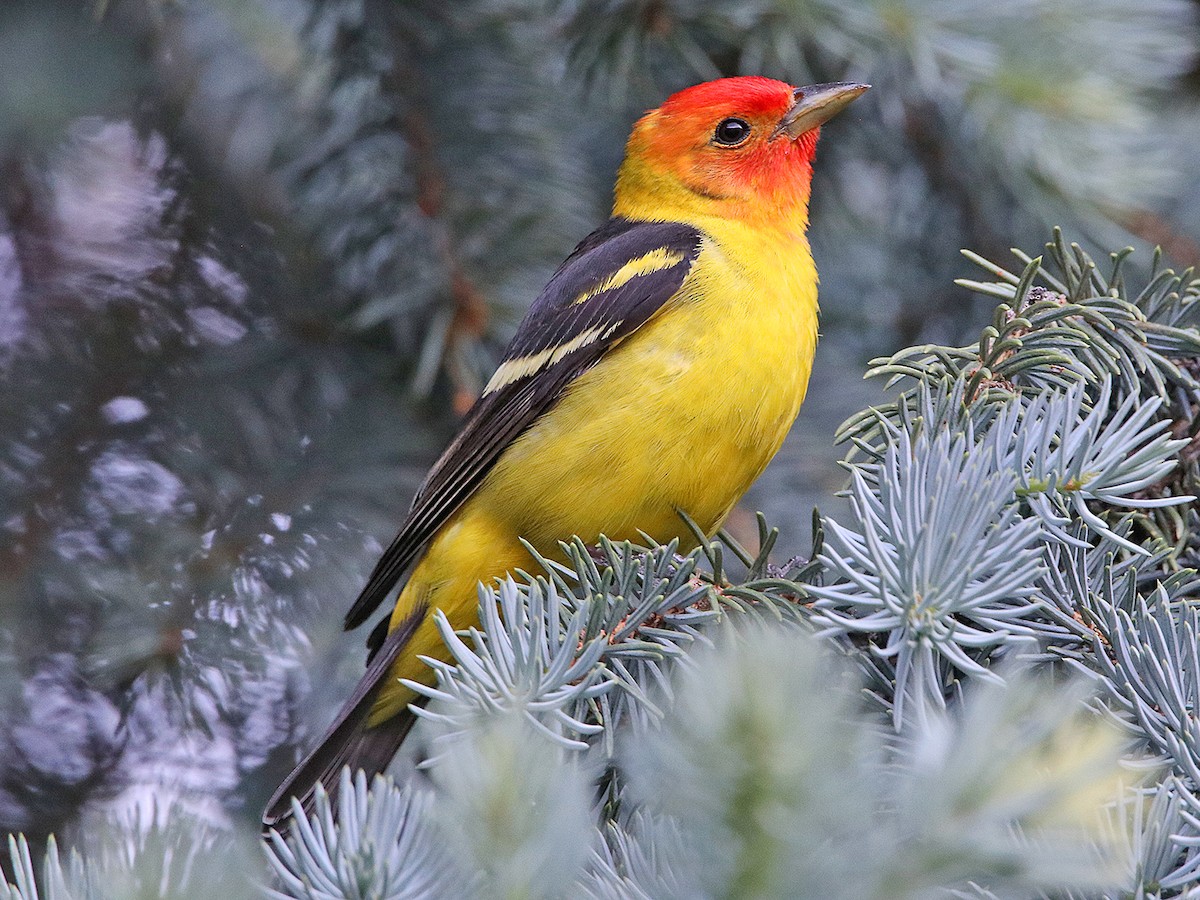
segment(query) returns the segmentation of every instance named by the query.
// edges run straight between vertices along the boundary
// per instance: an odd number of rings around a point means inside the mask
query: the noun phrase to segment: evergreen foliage
[[[0,897],[186,897],[576,896],[1182,897],[1200,884],[1200,754],[1196,595],[1199,383],[1198,283],[1170,268],[1200,262],[1200,156],[1196,155],[1195,4],[1180,0],[1021,0],[735,2],[682,0],[245,0],[46,0],[0,4],[0,829],[16,833]],[[811,235],[822,276],[823,343],[802,423],[748,500],[766,519],[735,515],[728,534],[680,556],[677,547],[581,546],[481,593],[481,629],[445,638],[456,659],[438,667],[419,741],[425,768],[397,783],[355,781],[262,855],[239,830],[361,672],[361,639],[334,634],[342,609],[529,300],[574,243],[605,216],[612,174],[632,117],[684,83],[746,71],[806,82],[851,78],[877,87],[822,140]],[[1055,235],[1042,257],[988,262],[1061,224],[1097,257]],[[813,501],[822,505],[810,551],[785,563],[802,546]],[[837,420],[845,465],[821,467]],[[865,356],[913,344],[871,364],[872,383],[858,387]],[[959,246],[985,275],[959,281]]]
[[[368,784],[345,773],[337,817],[323,795],[312,817],[268,841],[277,897],[825,896],[896,897],[1175,896],[1195,885],[1200,843],[1200,736],[1191,713],[1200,687],[1193,537],[1196,505],[1180,455],[1194,432],[1196,386],[1188,372],[1198,333],[1187,314],[1200,298],[1200,279],[1152,275],[1153,290],[1130,297],[1116,274],[1102,279],[1088,256],[1056,239],[1048,256],[1076,264],[1043,271],[1040,259],[1029,262],[1010,308],[1015,322],[1056,288],[1068,313],[1043,323],[1059,340],[1025,324],[1008,332],[1010,356],[1034,355],[1006,373],[1000,362],[971,386],[991,351],[987,339],[966,348],[924,347],[879,362],[874,373],[913,384],[843,429],[851,448],[848,516],[824,519],[812,557],[775,568],[767,560],[776,536],[761,523],[761,551],[754,556],[727,536],[680,557],[675,546],[564,545],[569,564],[542,559],[544,572],[480,588],[480,627],[460,635],[439,623],[455,662],[437,664],[423,731],[425,777]],[[1140,327],[1140,339],[1095,345],[1075,323],[1102,296]],[[79,897],[112,863],[61,862],[51,844],[43,884],[48,896]],[[16,843],[14,897],[36,897],[28,847]],[[1102,353],[1112,366],[1100,377],[1086,365]]]
[[[1030,261],[1023,276],[980,286],[993,295],[1009,282],[1020,291],[996,315],[1020,324],[1007,330],[1007,358],[994,355],[995,329],[970,348],[916,348],[879,363],[874,373],[916,383],[842,430],[852,442],[849,520],[826,519],[817,563],[774,571],[733,544],[748,571],[732,583],[724,573],[722,544],[707,544],[681,559],[672,548],[571,548],[572,567],[545,561],[546,575],[481,592],[481,629],[465,641],[442,628],[456,664],[439,666],[430,712],[437,821],[478,822],[469,806],[488,791],[461,792],[474,774],[513,758],[505,784],[519,784],[531,756],[477,751],[478,736],[514,714],[569,758],[573,747],[602,779],[595,835],[565,828],[544,839],[559,848],[602,847],[572,889],[570,879],[505,896],[929,896],[945,888],[971,896],[1172,896],[1195,884],[1197,807],[1196,648],[1195,570],[1187,567],[1195,507],[1178,455],[1194,433],[1196,329],[1187,314],[1200,296],[1190,274],[1151,277],[1152,289],[1130,296],[1120,277],[1121,253],[1105,278],[1086,255],[1058,239],[1047,248],[1058,270]],[[1130,322],[1129,340],[1093,341],[1086,330],[1102,301]],[[1049,302],[1064,311],[1034,324],[1022,314]],[[818,649],[814,633],[841,652]]]

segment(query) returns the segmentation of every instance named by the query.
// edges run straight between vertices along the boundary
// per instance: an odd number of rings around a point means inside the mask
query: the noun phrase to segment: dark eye
[[[735,146],[745,141],[751,132],[751,127],[749,123],[742,119],[734,117],[725,119],[718,124],[714,132],[713,140],[718,144],[726,146]]]

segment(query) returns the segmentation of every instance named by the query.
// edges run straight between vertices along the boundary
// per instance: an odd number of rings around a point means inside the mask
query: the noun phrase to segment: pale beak
[[[825,83],[798,88],[794,92],[794,104],[771,133],[771,139],[785,134],[793,139],[827,121],[868,90],[870,85],[855,83]]]

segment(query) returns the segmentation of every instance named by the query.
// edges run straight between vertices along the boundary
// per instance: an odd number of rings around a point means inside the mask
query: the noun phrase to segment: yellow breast
[[[685,549],[694,543],[675,510],[682,509],[711,534],[778,450],[803,401],[817,338],[816,274],[804,237],[767,236],[734,228],[706,241],[680,292],[649,322],[609,352],[571,385],[565,396],[505,451],[481,486],[436,535],[398,599],[391,621],[394,628],[420,601],[444,612],[457,629],[475,622],[476,587],[517,568],[534,569],[518,538],[524,538],[546,556],[556,556],[559,542],[576,535],[593,544],[601,533],[615,540],[640,541],[643,533],[663,542],[678,537]],[[431,680],[432,674],[418,655],[445,657],[445,650],[430,617],[418,629],[371,712],[371,725],[398,713],[414,696],[395,679]]]
[[[615,539],[637,539],[642,531],[661,541],[687,535],[674,509],[683,509],[711,533],[778,450],[803,401],[817,336],[816,276],[806,242],[750,233],[705,239],[696,264],[676,297],[645,325],[579,378],[551,411],[525,433],[503,456],[475,498],[535,545],[551,551],[562,538],[576,534],[591,542],[602,532]],[[756,246],[727,246],[731,240],[753,241]]]

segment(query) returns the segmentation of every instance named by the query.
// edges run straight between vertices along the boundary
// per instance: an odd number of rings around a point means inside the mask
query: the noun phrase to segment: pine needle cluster
[[[1199,694],[1195,471],[1189,457],[1200,409],[1200,336],[1193,319],[1200,281],[1163,270],[1134,292],[1121,274],[1126,254],[1114,254],[1106,272],[1058,237],[1018,275],[987,264],[996,280],[967,285],[1003,300],[978,342],[962,348],[919,346],[877,361],[870,374],[890,379],[892,400],[846,421],[847,511],[818,520],[813,553],[777,566],[770,561],[776,535],[760,517],[760,546],[752,552],[725,534],[681,555],[678,546],[564,545],[564,557],[480,590],[480,627],[459,634],[438,623],[454,661],[435,664],[436,685],[425,687],[418,770],[400,783],[345,774],[336,807],[321,795],[313,815],[267,841],[273,897],[792,897],[1173,897],[1195,885],[1200,864],[1200,734],[1192,714]],[[12,898],[86,898],[90,880],[112,877],[112,859],[62,861],[52,845],[38,895],[28,845],[17,842]],[[125,878],[155,852],[129,855]],[[190,863],[164,879],[186,886]]]

